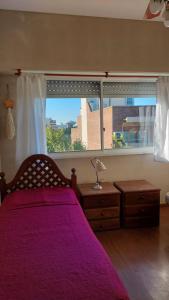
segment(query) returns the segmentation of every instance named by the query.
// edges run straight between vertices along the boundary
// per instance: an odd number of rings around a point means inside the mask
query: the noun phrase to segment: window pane
[[[47,140],[47,144],[48,152],[60,152],[79,151],[96,150],[100,150],[101,146],[100,139],[100,98],[55,98],[53,99],[46,99],[46,120]]]
[[[126,97],[124,98],[104,98],[103,103],[103,109],[104,131],[104,149],[121,148],[131,148],[153,146],[154,126],[155,113],[156,105],[156,97],[148,98],[138,98]]]

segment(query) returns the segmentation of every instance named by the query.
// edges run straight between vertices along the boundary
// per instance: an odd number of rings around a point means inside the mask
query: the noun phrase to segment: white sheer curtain
[[[17,93],[16,116],[16,160],[18,165],[28,156],[34,154],[47,152],[46,147],[46,136],[45,119],[46,85],[46,81],[44,75],[40,74],[23,74],[18,77],[17,84]]]
[[[153,146],[154,129],[155,111],[155,106],[141,106],[143,107],[139,107],[139,112],[140,130],[140,135],[142,139],[142,146]]]
[[[162,77],[158,79],[157,84],[157,103],[156,114],[155,125],[154,144],[154,155],[156,160],[161,161],[169,161],[169,77]]]

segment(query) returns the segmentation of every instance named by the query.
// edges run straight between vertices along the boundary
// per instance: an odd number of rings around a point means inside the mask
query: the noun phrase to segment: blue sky
[[[57,124],[62,122],[65,123],[71,120],[74,121],[76,121],[77,117],[80,113],[81,99],[77,98],[60,98],[62,99],[56,98],[58,99],[47,99],[46,104],[46,117],[49,118],[56,120]]]
[[[156,103],[156,98],[155,97],[153,98],[145,98],[147,99],[143,98],[134,98],[134,105],[140,106],[139,105],[141,106],[142,105],[155,105]]]
[[[55,99],[51,98],[46,100],[46,117],[49,118],[56,120],[57,124],[61,123],[65,123],[71,120],[76,122],[77,118],[80,114],[81,99],[79,98],[64,98],[58,99],[60,98]],[[134,104],[138,106],[139,105],[155,105],[156,101],[156,98],[134,98]]]

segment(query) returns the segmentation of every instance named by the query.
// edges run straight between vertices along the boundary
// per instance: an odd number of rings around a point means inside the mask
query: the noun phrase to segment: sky
[[[76,123],[77,118],[80,114],[81,100],[80,98],[61,98],[53,99],[55,98],[49,99],[47,99],[46,104],[46,118],[51,118],[56,121],[57,124],[69,122],[67,121],[75,121]],[[134,98],[134,105],[155,105],[156,103],[156,99],[155,97],[153,98]]]
[[[139,105],[141,106],[142,105],[155,105],[156,103],[156,98],[155,97],[153,98],[145,98],[147,99],[143,98],[134,98],[134,105],[140,106]]]
[[[65,123],[69,121],[75,121],[76,123],[77,116],[80,115],[81,99],[79,98],[64,98],[58,99],[60,98],[55,99],[51,98],[53,99],[47,99],[46,104],[46,116],[47,118],[51,118],[55,120],[57,124],[62,123],[62,122]]]

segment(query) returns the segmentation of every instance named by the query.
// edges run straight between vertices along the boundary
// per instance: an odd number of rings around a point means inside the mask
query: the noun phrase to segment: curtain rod
[[[73,77],[95,77],[104,78],[102,77],[109,78],[158,78],[158,76],[138,75],[112,75],[108,74],[102,75],[95,74],[97,75],[85,74],[60,74],[46,73],[43,75],[48,76],[53,76],[57,77],[55,76],[62,77],[70,77],[68,76]]]
[[[104,72],[104,75],[98,74],[77,74],[71,73],[67,74],[61,73],[44,73],[45,76],[66,77],[93,77],[104,78],[102,77],[109,78],[152,78],[156,79],[160,77],[159,76],[147,75],[112,75],[108,73],[110,72]],[[22,74],[22,70],[18,68],[14,74],[18,76],[20,76]]]

